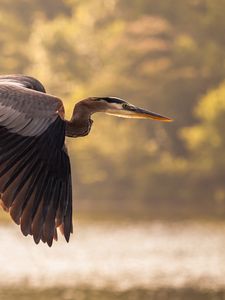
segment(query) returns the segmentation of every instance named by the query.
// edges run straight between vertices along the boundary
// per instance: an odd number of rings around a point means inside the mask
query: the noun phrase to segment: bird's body
[[[62,101],[58,98],[47,94],[43,85],[37,80],[29,76],[17,75],[0,76],[0,188],[1,204],[5,210],[9,212],[14,221],[19,224],[24,235],[32,234],[36,244],[41,240],[51,246],[53,239],[57,240],[57,227],[68,241],[73,230],[72,225],[72,191],[70,162],[65,143],[65,136],[74,138],[87,135],[90,131],[92,124],[91,115],[96,112],[104,112],[118,116],[127,117],[152,118],[168,122],[171,119],[137,108],[121,99],[110,97],[91,97],[78,102],[75,106],[71,121],[64,120],[64,107]]]

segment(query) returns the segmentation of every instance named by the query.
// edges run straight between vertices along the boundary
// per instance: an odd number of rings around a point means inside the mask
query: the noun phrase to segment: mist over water
[[[31,237],[23,238],[17,226],[0,226],[0,243],[1,247],[0,264],[0,285],[19,285],[26,283],[26,287],[42,287],[65,286],[69,287],[88,286],[95,288],[112,288],[116,290],[124,290],[135,288],[155,289],[160,288],[184,288],[188,287],[195,288],[220,289],[225,288],[225,223],[193,223],[189,222],[177,223],[148,222],[140,223],[119,223],[100,222],[96,223],[80,223],[68,245],[62,238],[50,248],[42,244],[36,246]]]

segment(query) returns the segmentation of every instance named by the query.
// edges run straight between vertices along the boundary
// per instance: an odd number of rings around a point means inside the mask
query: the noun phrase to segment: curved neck
[[[90,117],[91,117],[91,113],[89,108],[81,101],[75,105],[72,117],[70,121],[66,121],[66,136],[71,137],[75,137],[73,138],[85,136],[90,132],[91,126],[93,122]]]

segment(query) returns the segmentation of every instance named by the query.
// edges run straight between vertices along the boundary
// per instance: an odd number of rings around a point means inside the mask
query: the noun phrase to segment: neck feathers
[[[72,117],[70,121],[66,121],[66,136],[71,137],[75,137],[73,138],[85,136],[89,134],[93,122],[91,119],[91,113],[89,107],[85,104],[83,100],[75,105]]]

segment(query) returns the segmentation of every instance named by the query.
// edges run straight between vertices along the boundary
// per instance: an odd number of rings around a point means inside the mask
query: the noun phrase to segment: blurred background
[[[62,240],[50,250],[43,246],[34,246],[30,238],[23,238],[16,226],[10,224],[5,213],[1,212],[0,299],[9,299],[50,299],[225,299],[225,181],[225,33],[225,0],[169,0],[165,1],[145,0],[0,0],[0,64],[1,74],[23,73],[38,78],[45,86],[48,92],[64,99],[68,119],[76,101],[89,96],[117,96],[137,105],[174,118],[175,122],[168,124],[146,121],[121,119],[102,115],[95,115],[91,133],[88,137],[67,141],[73,169],[75,235],[68,246]]]

